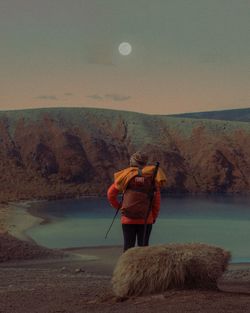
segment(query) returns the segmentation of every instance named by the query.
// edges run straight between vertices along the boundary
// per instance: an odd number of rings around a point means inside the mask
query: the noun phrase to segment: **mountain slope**
[[[6,201],[19,199],[72,197],[89,194],[105,194],[107,187],[112,181],[114,172],[128,166],[129,156],[138,149],[142,149],[149,153],[151,163],[158,160],[167,174],[168,182],[165,191],[170,192],[250,192],[250,176],[250,123],[191,119],[162,116],[157,116],[128,112],[86,108],[66,109],[49,109],[14,111],[0,112],[0,199]]]

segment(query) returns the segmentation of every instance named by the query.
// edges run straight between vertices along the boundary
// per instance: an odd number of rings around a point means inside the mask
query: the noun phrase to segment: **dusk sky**
[[[117,109],[148,113],[165,114],[249,107],[250,101],[250,0],[27,0],[0,0],[0,110],[48,107],[93,107]],[[121,42],[128,42],[132,48],[131,54],[123,55],[117,50]]]

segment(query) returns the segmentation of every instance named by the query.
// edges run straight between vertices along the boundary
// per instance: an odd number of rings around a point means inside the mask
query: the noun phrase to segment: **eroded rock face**
[[[70,183],[81,183],[88,182],[88,180],[91,180],[91,175],[93,172],[92,166],[88,160],[83,146],[80,138],[77,136],[66,131],[63,135],[63,139],[59,145],[58,143],[57,156],[57,161],[58,159],[60,177],[61,177],[63,181]]]
[[[128,166],[130,154],[141,148],[148,153],[151,163],[159,161],[168,178],[165,190],[169,192],[250,192],[250,186],[250,126],[246,123],[238,123],[230,122],[225,125],[215,121],[207,122],[165,118],[132,113],[85,109],[68,111],[63,109],[53,110],[47,110],[30,112],[20,111],[17,117],[14,113],[0,114],[0,167],[1,171],[0,182],[0,199],[7,200],[38,198],[55,198],[67,196],[77,196],[85,194],[103,194],[113,179],[113,173]]]
[[[34,156],[34,161],[36,161],[38,165],[38,168],[44,176],[48,176],[55,173],[58,173],[58,164],[55,156],[50,147],[41,142],[37,144],[36,149]]]

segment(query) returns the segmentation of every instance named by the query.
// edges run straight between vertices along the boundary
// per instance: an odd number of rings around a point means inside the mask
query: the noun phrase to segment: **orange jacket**
[[[158,216],[160,208],[160,200],[161,202],[160,190],[158,187],[157,189],[154,196],[152,209],[147,220],[147,224],[153,224]],[[119,190],[114,183],[113,183],[109,188],[107,192],[107,197],[112,207],[116,209],[120,209],[122,204],[118,202],[117,197],[120,191]],[[144,224],[144,219],[135,219],[129,218],[123,215],[121,217],[121,223],[124,224]]]

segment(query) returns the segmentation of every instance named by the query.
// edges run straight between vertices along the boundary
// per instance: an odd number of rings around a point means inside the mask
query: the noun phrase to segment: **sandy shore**
[[[28,210],[32,202],[22,202],[20,203],[10,203],[7,208],[9,212],[7,216],[5,218],[5,228],[8,233],[21,240],[24,240],[31,241],[31,238],[27,236],[25,232],[30,228],[41,223],[42,223],[43,219],[30,214]]]
[[[157,312],[161,313],[166,312],[177,313],[181,312],[210,313],[214,312],[227,313],[235,313],[250,312],[250,264],[230,264],[228,269],[218,283],[220,291],[185,290],[181,291],[173,290],[157,295],[130,299],[124,302],[118,302],[112,293],[111,278],[113,270],[118,259],[122,252],[122,246],[108,246],[106,247],[88,247],[64,249],[65,253],[70,253],[71,257],[63,258],[48,258],[44,259],[38,258],[27,261],[13,261],[0,264],[0,312],[9,313],[54,313],[58,312],[71,313],[118,312],[122,313],[129,312]],[[30,202],[0,206],[0,231],[8,231],[17,238],[27,241],[31,240],[24,234],[27,229],[43,221],[42,217],[35,217],[30,214],[28,209]]]

